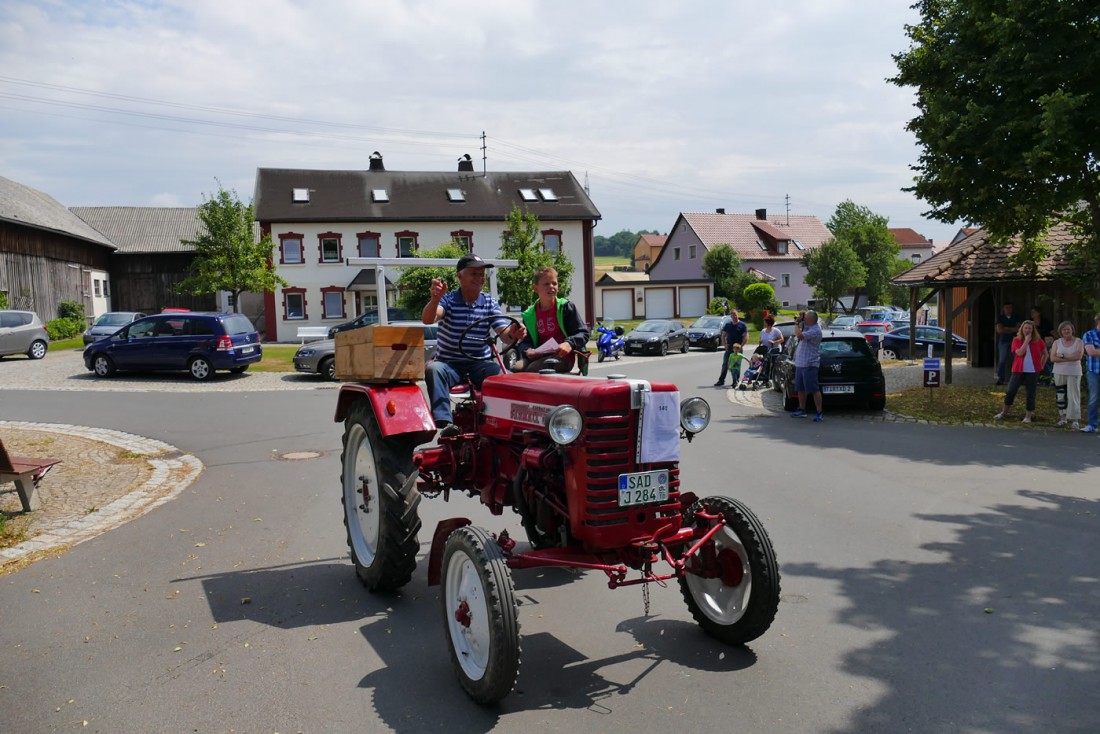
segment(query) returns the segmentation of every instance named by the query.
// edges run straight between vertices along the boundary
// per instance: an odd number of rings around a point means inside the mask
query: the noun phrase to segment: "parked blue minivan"
[[[249,318],[237,313],[216,313],[189,312],[185,313],[164,313],[145,317],[129,324],[108,337],[94,342],[85,348],[83,355],[86,368],[100,377],[109,377],[119,370],[142,371],[186,371],[196,380],[207,380],[218,370],[240,373],[262,358],[262,349],[258,333]]]

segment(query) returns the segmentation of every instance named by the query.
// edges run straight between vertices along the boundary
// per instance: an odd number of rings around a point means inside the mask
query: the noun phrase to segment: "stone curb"
[[[33,554],[78,544],[145,514],[164,504],[187,488],[205,468],[196,456],[181,453],[178,448],[157,440],[113,430],[63,424],[11,421],[0,421],[0,428],[23,429],[73,436],[109,444],[132,453],[144,456],[152,469],[152,475],[141,487],[76,521],[66,521],[44,526],[41,532],[31,539],[12,547],[0,550],[0,565],[25,558]]]

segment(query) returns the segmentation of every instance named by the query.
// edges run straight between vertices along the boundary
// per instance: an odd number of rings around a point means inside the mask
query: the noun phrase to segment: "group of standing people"
[[[993,418],[998,421],[1006,419],[1021,386],[1025,389],[1025,411],[1022,422],[1031,423],[1034,415],[1037,386],[1044,375],[1049,375],[1058,393],[1059,419],[1056,424],[1090,433],[1097,432],[1100,409],[1100,312],[1094,316],[1094,327],[1078,339],[1071,321],[1062,321],[1055,330],[1038,308],[1033,308],[1030,319],[1022,320],[1015,316],[1013,304],[1004,303],[996,324],[998,339],[998,366],[997,385],[1004,385],[1008,374],[1007,389],[1002,408]],[[1084,374],[1088,385],[1087,423],[1081,427],[1080,382]]]

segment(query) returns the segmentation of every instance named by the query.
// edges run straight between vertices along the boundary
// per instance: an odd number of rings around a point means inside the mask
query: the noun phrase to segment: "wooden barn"
[[[108,238],[118,248],[111,260],[112,310],[157,313],[167,306],[202,311],[218,310],[214,294],[197,296],[183,295],[176,292],[177,285],[190,274],[189,270],[194,258],[194,249],[181,243],[183,239],[194,240],[202,226],[197,207],[71,207],[71,212]]]
[[[0,290],[7,298],[9,308],[34,311],[45,323],[58,317],[58,304],[65,300],[83,303],[86,316],[90,316],[107,303],[110,296],[108,280],[112,255],[117,248],[109,239],[47,194],[0,176]]]

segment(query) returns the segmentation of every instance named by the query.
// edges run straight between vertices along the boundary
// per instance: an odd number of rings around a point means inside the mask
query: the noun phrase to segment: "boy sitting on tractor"
[[[552,369],[560,373],[567,373],[574,367],[577,352],[585,353],[590,336],[589,328],[582,321],[575,305],[567,299],[558,297],[558,272],[550,266],[537,269],[533,278],[533,288],[538,297],[537,301],[521,314],[527,334],[518,343],[519,357],[512,368],[516,371],[538,372],[542,369]],[[551,339],[557,346],[550,351],[545,350]],[[543,349],[538,349],[540,344],[544,345]]]

